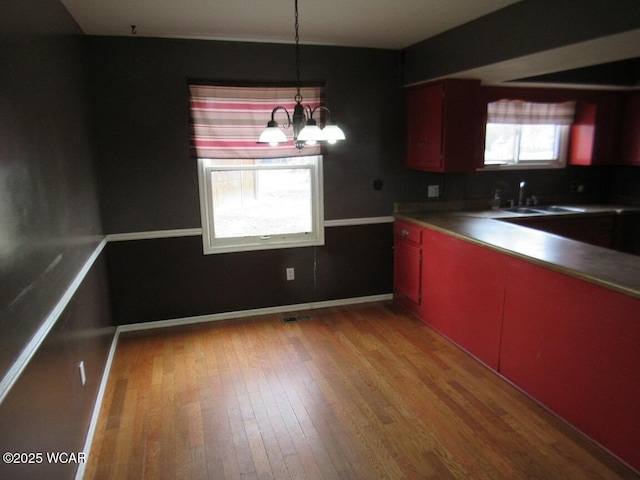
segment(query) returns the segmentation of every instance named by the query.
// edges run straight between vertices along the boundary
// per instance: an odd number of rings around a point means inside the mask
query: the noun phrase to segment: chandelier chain
[[[298,8],[298,0],[295,0],[295,41],[296,63],[296,86],[297,90],[296,101],[300,104],[302,101],[302,97],[300,93],[300,58],[299,35],[299,31]]]

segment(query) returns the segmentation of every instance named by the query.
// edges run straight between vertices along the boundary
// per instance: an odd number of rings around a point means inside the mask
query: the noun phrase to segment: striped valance
[[[576,103],[572,101],[560,103],[539,103],[527,102],[519,100],[500,100],[488,104],[487,115],[487,123],[494,123],[525,124],[545,124],[568,125],[573,123],[575,115],[575,107]]]
[[[191,137],[191,155],[198,158],[271,158],[320,154],[320,146],[306,147],[300,153],[293,144],[293,127],[284,130],[291,142],[274,147],[256,143],[261,133],[271,118],[271,112],[275,106],[284,106],[292,115],[297,91],[295,87],[244,87],[197,85],[190,85]],[[304,87],[299,90],[303,98],[303,104],[314,108],[322,103],[323,91],[322,87]],[[281,127],[287,122],[286,114],[282,111],[277,111],[275,119]]]

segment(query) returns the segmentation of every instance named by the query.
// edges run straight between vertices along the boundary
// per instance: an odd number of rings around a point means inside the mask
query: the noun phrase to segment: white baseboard
[[[306,303],[262,308],[196,316],[165,320],[122,325],[117,328],[118,333],[178,326],[232,319],[269,314],[308,310],[338,306],[372,302],[389,300],[393,299],[393,294],[382,294],[370,296]]]
[[[119,337],[119,333],[117,330],[113,338],[107,360],[103,372],[99,389],[97,395],[92,414],[83,449],[85,456],[85,461],[80,463],[76,471],[75,480],[82,480],[84,476],[86,467],[90,454],[92,444],[98,422],[110,372],[116,349]]]

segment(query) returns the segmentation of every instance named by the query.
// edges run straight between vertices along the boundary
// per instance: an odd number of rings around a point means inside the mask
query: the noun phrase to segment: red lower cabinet
[[[505,284],[506,256],[474,244],[431,230],[425,229],[423,233],[422,295],[421,316],[424,321],[459,345],[491,368],[497,371],[500,351],[500,335]]]
[[[636,468],[640,469],[640,337],[640,300],[510,257],[508,264],[499,372],[574,426]]]
[[[640,299],[611,290],[427,228],[396,223],[396,290],[405,292],[398,297],[427,323],[491,368],[497,371],[551,410],[636,469],[640,470],[640,315]]]
[[[394,283],[396,292],[404,296],[416,305],[420,304],[421,248],[408,242],[402,240],[396,239],[394,247]]]
[[[399,221],[394,222],[394,295],[397,300],[415,313],[419,315],[419,306],[421,302],[422,238],[423,229],[415,224]]]

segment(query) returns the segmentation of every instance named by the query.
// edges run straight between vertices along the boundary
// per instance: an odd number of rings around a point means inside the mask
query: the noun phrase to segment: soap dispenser
[[[491,207],[494,211],[500,208],[501,204],[500,190],[496,189],[494,193],[494,196],[491,203]]]

